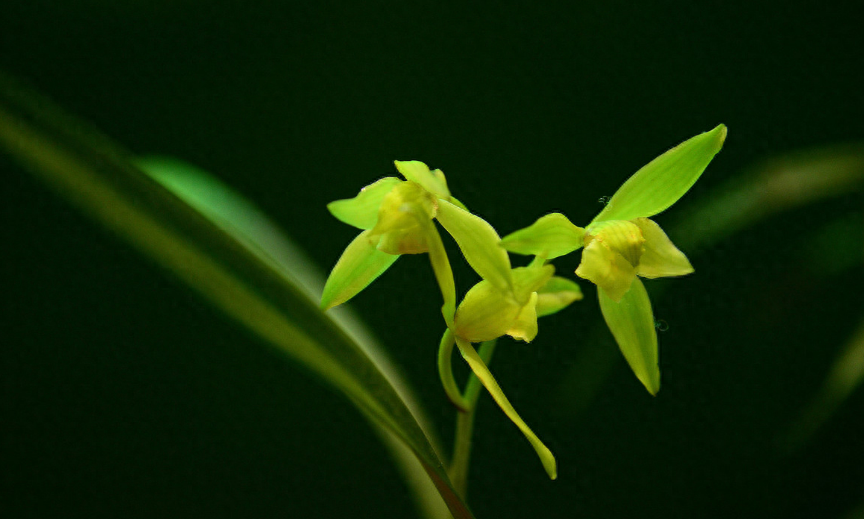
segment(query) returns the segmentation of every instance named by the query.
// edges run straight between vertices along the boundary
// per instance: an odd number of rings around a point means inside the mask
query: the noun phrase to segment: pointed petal
[[[433,174],[425,163],[418,161],[398,161],[397,159],[394,163],[397,169],[405,178],[418,184],[428,191],[434,194],[438,197],[446,199],[450,198],[450,193],[447,187],[446,181],[443,177],[443,173],[439,175]]]
[[[536,336],[538,332],[538,328],[536,308],[538,297],[537,292],[532,292],[528,302],[522,308],[516,317],[511,327],[507,330],[506,334],[517,340],[526,342],[531,342]]]
[[[321,307],[325,310],[346,302],[361,291],[391,266],[399,256],[387,254],[376,249],[374,241],[370,239],[370,231],[364,231],[348,245],[331,272],[326,282],[322,297]]]
[[[397,185],[403,181],[395,177],[385,177],[363,188],[358,195],[353,198],[334,201],[327,205],[328,210],[340,221],[364,230],[374,227],[378,219],[378,211],[385,196]]]
[[[584,230],[570,222],[562,213],[552,213],[539,218],[535,223],[528,227],[507,235],[501,242],[501,246],[508,251],[519,254],[540,256],[549,260],[559,257],[574,251],[582,246]]]
[[[512,290],[511,267],[507,252],[498,245],[500,237],[491,225],[481,218],[443,200],[438,200],[438,209],[436,217],[441,224],[456,241],[467,261],[480,276],[502,290]]]
[[[518,317],[522,307],[512,296],[509,292],[502,291],[484,279],[470,289],[456,310],[455,319],[455,331],[457,335],[472,342],[482,342],[494,339],[507,334],[514,324]]]
[[[615,302],[602,290],[598,290],[599,301],[604,318],[620,349],[634,373],[652,395],[656,395],[660,387],[660,373],[658,363],[658,352],[656,332],[651,304],[644,286],[639,279],[635,279],[630,289],[619,302]]]
[[[622,185],[593,222],[613,220],[631,220],[638,217],[650,217],[668,208],[684,195],[699,178],[716,153],[722,148],[727,132],[726,127],[721,124],[714,129],[696,136],[684,142],[664,153],[639,170]]]
[[[470,343],[461,338],[457,337],[457,346],[472,370],[502,410],[520,430],[528,440],[538,455],[544,468],[551,479],[557,479],[557,465],[553,454],[539,439],[521,418],[510,403],[486,365]]]
[[[574,301],[583,299],[583,295],[578,284],[566,278],[554,276],[538,291],[538,299],[536,308],[537,316],[540,317],[554,314],[570,305]]]
[[[665,233],[655,222],[646,218],[637,218],[632,222],[640,228],[645,239],[644,248],[637,270],[639,276],[650,278],[680,276],[692,273],[694,269],[685,255],[673,245]]]

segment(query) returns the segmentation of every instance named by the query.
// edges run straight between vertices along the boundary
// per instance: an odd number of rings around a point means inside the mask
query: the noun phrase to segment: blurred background
[[[497,6],[331,2],[77,1],[32,0],[5,5],[0,20],[0,70],[13,74],[135,153],[172,155],[205,169],[263,208],[326,273],[356,232],[330,216],[324,205],[394,172],[392,160],[422,160],[446,173],[452,192],[504,235],[556,210],[584,226],[629,175],[671,146],[724,122],[730,131],[724,148],[686,198],[656,218],[697,269],[691,277],[646,282],[656,314],[669,328],[660,333],[661,392],[652,398],[628,369],[602,322],[593,285],[581,282],[586,298],[556,316],[544,319],[532,345],[501,341],[491,368],[516,408],[559,458],[559,480],[549,482],[524,438],[486,396],[480,401],[468,498],[476,517],[864,517],[864,313],[864,50],[852,3],[619,3],[507,3]],[[308,373],[266,347],[164,271],[72,208],[1,153],[3,234],[0,459],[0,512],[4,517],[105,516],[413,517],[416,512],[401,478],[374,433],[353,406]],[[446,446],[451,442],[454,414],[439,385],[435,357],[442,327],[437,289],[426,257],[406,257],[353,301],[354,307],[411,380]],[[448,241],[460,294],[478,280]],[[555,261],[559,274],[572,277],[579,254]]]

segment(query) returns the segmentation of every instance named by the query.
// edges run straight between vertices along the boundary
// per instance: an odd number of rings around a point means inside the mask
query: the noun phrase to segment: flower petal
[[[385,177],[361,189],[360,193],[353,198],[334,201],[327,205],[328,210],[338,219],[343,222],[363,230],[370,229],[375,226],[378,219],[379,208],[385,196],[397,185],[403,181],[395,177]]]
[[[469,264],[484,280],[488,280],[495,286],[502,290],[512,291],[511,266],[507,252],[498,245],[500,237],[491,225],[481,218],[458,207],[444,200],[438,200],[438,207],[436,218],[441,224],[456,241]]]
[[[513,297],[511,293],[502,291],[486,280],[482,280],[470,289],[456,310],[454,322],[456,335],[473,342],[483,342],[503,336],[512,328],[520,313],[522,306]]]
[[[422,221],[431,220],[435,215],[435,205],[433,197],[417,183],[408,181],[401,182],[386,193],[381,202],[378,211],[377,223],[372,229],[373,237],[395,229],[409,229],[416,226]]]
[[[574,301],[583,299],[583,295],[580,286],[569,279],[555,276],[549,279],[549,281],[538,290],[538,299],[536,307],[536,312],[538,317],[554,314],[570,305]]]
[[[716,153],[721,149],[727,134],[727,128],[721,124],[712,130],[693,137],[664,153],[639,170],[624,183],[612,197],[608,204],[592,222],[615,220],[630,220],[640,217],[648,217],[661,212],[669,207],[684,195],[699,178]]]
[[[643,253],[640,259],[637,274],[642,277],[651,278],[680,276],[692,273],[694,269],[685,255],[674,246],[660,226],[648,218],[637,218],[632,222],[640,228],[645,239]]]
[[[450,198],[450,193],[446,183],[446,180],[440,170],[436,170],[436,173],[431,172],[425,163],[418,161],[400,161],[396,160],[394,163],[398,171],[408,180],[415,182],[438,197],[446,199]]]
[[[632,283],[636,278],[636,269],[620,255],[610,250],[601,242],[594,240],[585,249],[582,254],[582,260],[575,274],[594,283],[614,300],[619,301],[630,288]]]
[[[516,317],[511,327],[507,330],[506,334],[517,340],[526,342],[531,342],[536,336],[538,332],[538,328],[536,308],[538,297],[537,292],[532,292],[528,302],[522,308]]]
[[[370,230],[361,232],[347,247],[331,272],[324,287],[321,304],[322,309],[326,310],[343,303],[355,296],[391,266],[399,256],[384,253],[376,249],[375,240],[370,239]]]
[[[460,351],[472,370],[508,418],[520,429],[537,453],[549,477],[554,480],[557,476],[557,465],[553,454],[539,439],[521,418],[506,397],[495,379],[482,359],[470,343],[461,338],[457,337],[456,342]]]
[[[503,238],[500,245],[505,249],[514,253],[528,255],[537,255],[549,260],[565,255],[582,247],[584,230],[573,224],[562,213],[552,213],[539,218],[535,223],[528,227],[514,232]]]
[[[602,290],[598,290],[599,301],[604,318],[620,349],[634,373],[652,395],[656,395],[660,387],[660,373],[658,363],[658,352],[656,332],[650,301],[641,280],[635,279],[630,289],[619,302],[615,302]]]
[[[555,270],[554,266],[550,264],[544,265],[535,265],[527,267],[518,267],[512,270],[512,274],[514,287],[514,296],[519,304],[526,304],[532,293],[536,292],[544,286],[554,274]]]

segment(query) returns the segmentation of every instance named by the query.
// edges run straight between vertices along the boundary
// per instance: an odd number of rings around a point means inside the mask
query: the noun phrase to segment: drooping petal
[[[491,225],[481,218],[466,211],[444,200],[438,200],[438,208],[436,218],[441,224],[456,241],[469,264],[484,280],[488,280],[495,286],[502,290],[512,291],[511,266],[507,252],[498,245],[500,237]]]
[[[446,199],[450,198],[450,193],[443,175],[439,170],[435,170],[440,174],[433,174],[425,163],[418,161],[400,161],[396,160],[394,163],[398,171],[408,180],[415,182],[438,197]]]
[[[645,239],[643,252],[637,270],[639,276],[650,278],[680,276],[692,273],[694,269],[685,255],[674,246],[660,226],[648,218],[637,218],[632,222],[640,228]]]
[[[346,302],[361,291],[391,266],[398,256],[385,253],[378,250],[374,240],[370,239],[370,230],[361,232],[348,246],[332,270],[326,282],[322,297],[321,307],[325,310]]]
[[[639,279],[635,279],[630,289],[619,302],[614,301],[602,290],[598,290],[599,301],[604,318],[620,349],[634,373],[652,395],[656,395],[660,387],[660,373],[658,363],[658,354],[657,339],[653,315],[649,298],[643,284]]]
[[[392,189],[402,181],[395,177],[385,177],[363,188],[358,195],[353,198],[334,201],[327,205],[328,210],[338,219],[343,222],[363,230],[370,229],[375,226],[378,219],[379,209],[384,198]]]
[[[502,410],[520,430],[538,454],[542,464],[548,475],[553,480],[557,478],[557,465],[553,454],[539,439],[521,418],[506,397],[495,379],[482,359],[470,343],[461,338],[457,337],[457,346],[472,370]]]
[[[569,279],[555,276],[549,279],[547,283],[538,290],[538,299],[536,307],[536,312],[538,317],[554,314],[570,305],[574,301],[583,299],[583,295],[578,284]]]
[[[727,132],[726,126],[721,124],[712,130],[693,137],[664,153],[639,170],[624,183],[612,197],[606,206],[591,223],[612,220],[632,220],[639,217],[650,217],[668,208],[684,195],[699,178],[716,153],[722,148]]]
[[[573,224],[562,213],[551,213],[540,218],[530,226],[510,234],[502,239],[501,246],[508,251],[519,254],[540,256],[549,260],[565,255],[582,247],[584,230]]]

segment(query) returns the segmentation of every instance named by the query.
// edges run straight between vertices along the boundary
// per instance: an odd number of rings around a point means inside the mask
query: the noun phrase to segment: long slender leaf
[[[171,272],[264,341],[295,359],[353,401],[363,412],[397,436],[415,454],[456,518],[473,517],[453,489],[441,462],[413,415],[391,384],[359,346],[315,305],[297,286],[236,239],[132,165],[130,155],[105,138],[0,75],[0,144],[29,170],[59,194]]]

